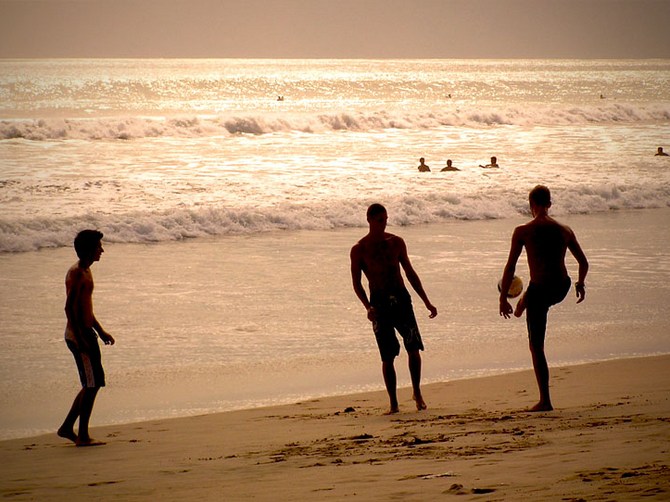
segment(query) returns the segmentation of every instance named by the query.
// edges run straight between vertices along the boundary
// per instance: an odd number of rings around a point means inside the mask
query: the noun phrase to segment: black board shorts
[[[553,284],[541,284],[530,283],[525,294],[526,308],[526,317],[528,333],[531,343],[536,344],[543,344],[545,339],[548,313],[550,307],[563,301],[570,289],[571,281],[568,276],[563,280]]]
[[[410,293],[404,289],[393,293],[371,293],[371,304],[375,311],[375,320],[373,324],[373,328],[382,361],[391,361],[400,354],[400,345],[395,332],[399,333],[403,340],[405,348],[408,352],[413,351],[424,350],[423,344],[414,313]]]
[[[82,387],[90,388],[105,387],[105,376],[101,361],[101,354],[97,338],[89,341],[89,348],[85,351],[80,350],[76,343],[70,340],[66,340],[66,344],[72,353],[76,363]]]

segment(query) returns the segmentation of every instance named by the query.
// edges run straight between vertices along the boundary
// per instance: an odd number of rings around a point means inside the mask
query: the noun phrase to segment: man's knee
[[[396,355],[385,355],[387,356],[382,356],[382,364],[384,367],[389,366],[393,367]]]

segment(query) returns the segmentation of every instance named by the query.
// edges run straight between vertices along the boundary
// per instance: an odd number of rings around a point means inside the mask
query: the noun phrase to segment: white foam
[[[175,117],[143,117],[67,118],[0,120],[0,140],[26,139],[32,141],[73,140],[129,140],[147,138],[185,138],[227,136],[241,134],[259,135],[280,132],[320,133],[330,131],[352,131],[363,132],[390,129],[405,129],[428,130],[438,127],[485,127],[503,125],[536,126],[595,124],[652,123],[670,120],[670,104],[626,104],[613,103],[601,106],[585,105],[497,105],[464,105],[455,110],[437,109],[430,112],[395,111],[392,115],[385,111],[318,113],[280,113],[197,115],[186,115]]]
[[[0,252],[20,252],[52,247],[71,246],[73,236],[83,224],[105,232],[105,239],[111,242],[140,243],[175,241],[208,236],[243,235],[273,231],[318,230],[367,226],[364,217],[366,205],[370,199],[349,201],[335,199],[330,202],[315,201],[308,204],[287,203],[265,207],[248,206],[235,208],[214,205],[206,208],[109,214],[91,213],[77,217],[44,217],[9,221],[0,219]],[[490,191],[484,199],[478,193],[457,195],[429,193],[387,197],[383,200],[391,212],[390,225],[407,226],[453,220],[477,220],[509,218],[529,215],[523,196],[510,199],[508,191],[504,190]],[[595,213],[613,210],[668,207],[670,198],[670,187],[653,187],[624,190],[612,185],[578,187],[567,191],[557,190],[555,196],[559,201],[552,210],[557,215]]]

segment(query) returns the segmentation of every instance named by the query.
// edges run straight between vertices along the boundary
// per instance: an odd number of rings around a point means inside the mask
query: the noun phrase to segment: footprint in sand
[[[114,480],[110,481],[104,481],[89,483],[86,485],[91,487],[98,486],[115,484],[120,482],[122,481],[117,480]]]

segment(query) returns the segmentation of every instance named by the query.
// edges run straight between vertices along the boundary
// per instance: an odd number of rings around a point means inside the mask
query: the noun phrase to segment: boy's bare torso
[[[68,271],[66,278],[66,292],[75,314],[75,319],[79,324],[78,328],[93,328],[95,319],[93,312],[93,307],[92,298],[94,286],[93,278],[90,268],[82,269],[77,262]],[[68,327],[73,328],[70,324],[70,320],[68,317]]]

